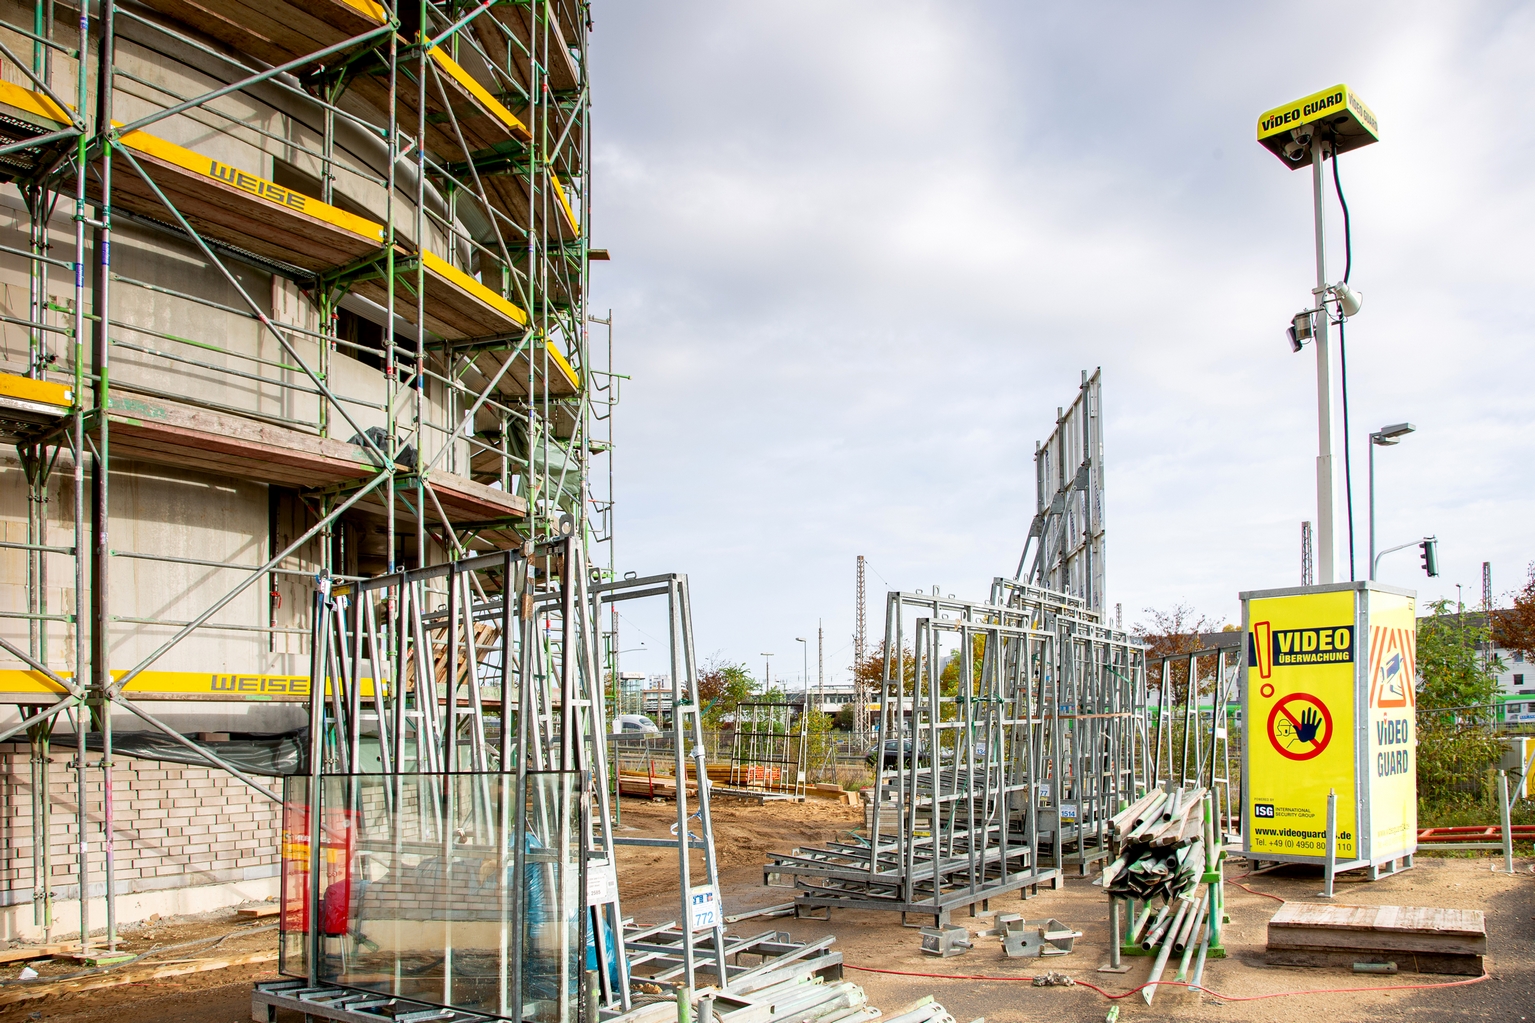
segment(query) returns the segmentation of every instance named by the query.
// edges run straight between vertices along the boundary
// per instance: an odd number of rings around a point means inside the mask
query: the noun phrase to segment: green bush
[[[1483,620],[1451,610],[1450,601],[1442,600],[1429,604],[1430,615],[1418,621],[1417,659],[1418,788],[1421,819],[1433,808],[1484,802],[1497,799],[1488,782],[1489,771],[1500,759],[1504,746],[1493,730],[1492,705],[1498,691],[1497,675],[1502,666],[1495,658],[1486,658],[1480,649],[1490,636]]]

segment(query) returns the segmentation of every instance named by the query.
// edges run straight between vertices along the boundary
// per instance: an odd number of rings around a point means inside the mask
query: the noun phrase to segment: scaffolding
[[[26,298],[1,310],[0,434],[17,452],[6,470],[5,506],[26,537],[0,541],[11,596],[0,610],[0,699],[18,708],[0,738],[26,735],[32,758],[34,921],[51,936],[59,855],[73,860],[83,942],[104,924],[109,947],[117,942],[113,725],[156,730],[275,801],[279,793],[175,727],[176,715],[206,700],[228,700],[232,677],[265,705],[302,706],[318,627],[308,595],[317,576],[332,590],[407,571],[470,584],[480,573],[444,568],[563,537],[593,546],[612,541],[612,500],[593,497],[594,459],[609,448],[618,381],[609,361],[593,356],[586,311],[590,264],[607,253],[590,248],[589,11],[586,1],[278,0],[260,9],[230,0],[64,3],[0,3],[0,179],[11,220],[0,227],[0,274]],[[77,809],[64,854],[49,829],[49,744],[59,720],[71,722]],[[378,747],[423,771],[459,767],[447,721],[420,719],[389,736],[413,735],[410,748]],[[464,753],[480,770],[501,751],[482,735]],[[410,600],[399,596],[426,629],[439,610]],[[105,892],[105,920],[91,920],[86,892]],[[594,656],[614,660],[617,644],[594,638]],[[448,587],[462,608],[487,595]],[[608,421],[607,444],[594,438],[593,421]]]

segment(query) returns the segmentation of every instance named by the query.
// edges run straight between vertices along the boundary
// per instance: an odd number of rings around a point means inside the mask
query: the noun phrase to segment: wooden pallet
[[[1324,905],[1294,902],[1285,904],[1268,924],[1267,961],[1275,965],[1348,966],[1355,962],[1395,961],[1399,969],[1414,972],[1482,975],[1487,947],[1484,915],[1481,911],[1417,907]]]

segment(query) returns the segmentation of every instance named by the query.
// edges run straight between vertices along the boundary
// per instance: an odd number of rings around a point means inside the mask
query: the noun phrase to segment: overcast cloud
[[[1438,534],[1442,578],[1424,579],[1413,550],[1383,561],[1382,581],[1418,587],[1422,598],[1479,594],[1481,562],[1492,561],[1495,590],[1515,589],[1535,555],[1531,248],[1535,245],[1535,8],[1521,4],[1077,4],[597,0],[591,53],[594,87],[594,242],[614,255],[594,273],[593,312],[614,309],[618,370],[631,374],[617,422],[619,569],[690,574],[699,651],[761,667],[760,651],[775,652],[774,675],[799,676],[799,637],[825,619],[828,676],[847,675],[857,554],[870,559],[870,637],[880,634],[885,589],[925,587],[983,597],[993,576],[1014,571],[1034,507],[1032,453],[1087,368],[1104,370],[1109,603],[1122,602],[1127,625],[1181,601],[1213,617],[1239,621],[1238,590],[1298,584],[1300,521],[1315,518],[1315,357],[1290,353],[1282,332],[1313,283],[1309,173],[1288,171],[1253,140],[1260,111],[1341,81],[1355,88],[1380,117],[1382,143],[1345,156],[1339,168],[1353,215],[1354,281],[1367,301],[1348,329],[1358,563],[1367,561],[1366,432],[1406,418],[1419,432],[1379,456],[1381,546]],[[658,625],[636,611],[622,646],[657,648]],[[660,670],[654,652],[625,654],[624,670]],[[1331,218],[1335,280],[1342,275],[1341,222]]]

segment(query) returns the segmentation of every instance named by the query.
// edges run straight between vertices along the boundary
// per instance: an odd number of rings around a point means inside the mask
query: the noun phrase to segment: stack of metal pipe
[[[1199,953],[1194,983],[1202,976],[1208,936],[1211,895],[1208,885],[1201,891],[1210,840],[1206,808],[1207,789],[1200,787],[1170,789],[1154,789],[1113,818],[1111,825],[1119,854],[1105,869],[1100,882],[1113,900],[1124,899],[1143,908],[1130,922],[1129,941],[1156,955],[1148,983],[1141,993],[1149,1005],[1172,953],[1182,953],[1176,979],[1183,982],[1196,949]],[[1152,903],[1159,898],[1162,904],[1159,910]]]
[[[1152,790],[1112,819],[1111,826],[1119,854],[1104,870],[1101,883],[1111,895],[1147,900],[1158,896],[1167,901],[1191,891],[1197,885],[1206,865],[1204,805],[1206,789],[1198,787],[1189,789]]]

